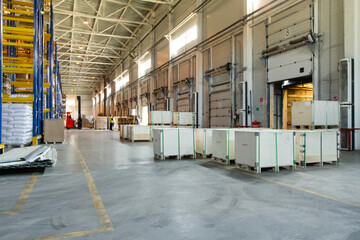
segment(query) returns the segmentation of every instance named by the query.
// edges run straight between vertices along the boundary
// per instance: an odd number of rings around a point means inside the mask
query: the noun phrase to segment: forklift
[[[71,118],[71,112],[66,112],[67,116],[66,117],[66,128],[69,129],[76,129],[76,128],[80,130],[82,129],[82,125],[81,110],[81,96],[77,96],[78,106],[78,113],[77,128],[76,125],[76,121]]]

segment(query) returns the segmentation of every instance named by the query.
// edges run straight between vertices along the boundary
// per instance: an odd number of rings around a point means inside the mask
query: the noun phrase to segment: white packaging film
[[[26,104],[2,104],[2,142],[6,144],[19,145],[23,145],[31,143],[32,139],[33,116],[32,107]]]

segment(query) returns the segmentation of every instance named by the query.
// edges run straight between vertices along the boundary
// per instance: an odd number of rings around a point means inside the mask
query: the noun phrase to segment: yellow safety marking
[[[83,169],[85,176],[87,180],[89,190],[91,194],[92,200],[96,209],[99,222],[102,228],[107,229],[113,229],[113,227],[110,219],[104,206],[101,198],[97,190],[97,188],[91,174],[85,161],[80,151],[76,145],[75,146],[76,150],[80,160],[81,165]]]
[[[93,179],[90,171],[80,151],[75,144],[75,148],[85,175],[87,182],[89,191],[90,191],[93,203],[97,213],[98,218],[101,228],[99,229],[85,231],[81,231],[62,234],[58,235],[41,237],[37,238],[29,239],[23,239],[26,240],[50,240],[79,237],[92,234],[110,232],[114,231],[111,221],[103,204],[102,200],[98,192],[97,188]]]
[[[11,215],[19,213],[24,207],[29,196],[38,177],[38,173],[33,173],[25,188],[24,189],[16,202],[12,210],[10,211],[4,212],[0,212],[0,215]]]
[[[241,174],[256,178],[265,181],[276,184],[293,189],[311,194],[320,197],[331,200],[351,206],[360,208],[360,204],[354,203],[336,198],[331,196],[319,193],[314,191],[299,187],[293,186],[295,185],[288,184],[281,182],[268,178],[259,176],[255,174],[253,174],[249,172],[245,172],[245,171],[234,167],[217,165],[218,164],[213,164],[209,161],[203,160],[199,160],[197,161],[203,162],[207,164],[221,168],[228,170],[235,170]]]

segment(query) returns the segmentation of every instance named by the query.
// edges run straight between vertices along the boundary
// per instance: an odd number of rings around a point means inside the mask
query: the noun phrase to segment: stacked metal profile
[[[0,156],[0,170],[14,169],[25,168],[41,168],[50,167],[55,165],[57,160],[57,154],[56,150],[52,147],[44,146],[30,146],[32,147],[19,148],[13,149],[6,153]]]
[[[0,0],[2,8],[1,15],[1,39],[1,60],[0,75],[1,79],[0,83],[3,84],[3,78],[10,79],[11,90],[9,95],[4,93],[0,101],[1,108],[3,103],[20,103],[32,105],[33,112],[32,141],[34,145],[37,145],[42,134],[43,122],[44,118],[57,118],[62,117],[61,108],[61,103],[62,92],[61,87],[58,61],[56,59],[56,46],[54,42],[53,10],[51,0],[15,1],[17,0]],[[0,85],[0,90],[4,88]]]

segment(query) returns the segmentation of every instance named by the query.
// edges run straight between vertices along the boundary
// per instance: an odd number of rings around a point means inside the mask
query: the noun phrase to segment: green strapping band
[[[160,131],[162,132],[162,156],[165,161],[164,151],[164,147],[165,143],[164,138],[164,130]]]
[[[258,134],[258,166],[257,173],[261,173],[260,157],[260,131]]]
[[[179,159],[181,159],[180,150],[180,131],[178,128],[178,155]]]
[[[304,133],[304,169],[306,166],[306,133]]]
[[[196,152],[195,141],[195,130],[193,127],[193,148],[194,158],[196,156]]]
[[[295,172],[296,166],[295,151],[295,134],[296,134],[294,131],[293,136],[293,169]]]
[[[321,131],[320,136],[320,157],[321,167],[323,164],[323,154],[322,147],[323,147],[322,144],[323,146],[322,142],[323,136]]]
[[[275,132],[275,144],[276,158],[276,169],[274,170],[279,171],[278,160],[278,149],[277,136],[277,132]]]
[[[205,151],[207,150],[206,147],[206,129],[204,129],[204,154],[206,155],[207,152]]]
[[[227,153],[227,159],[228,163],[226,164],[230,164],[230,158],[229,151],[230,145],[229,147],[230,143],[229,144],[230,136],[230,132],[228,129],[227,143],[227,151],[228,155]]]
[[[328,107],[328,103],[326,100],[326,130],[328,127],[328,112],[327,111]]]

